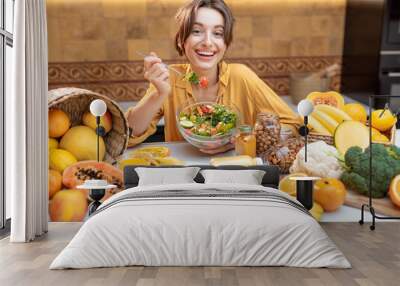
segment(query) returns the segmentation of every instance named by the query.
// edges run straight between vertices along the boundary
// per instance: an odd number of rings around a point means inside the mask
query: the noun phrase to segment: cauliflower
[[[343,173],[344,169],[339,161],[339,154],[336,148],[327,144],[323,141],[319,141],[308,144],[307,149],[307,162],[305,162],[305,152],[304,147],[297,153],[296,158],[290,168],[290,173],[294,173],[301,172],[305,173],[310,176],[315,176],[323,178],[327,177],[339,179]]]

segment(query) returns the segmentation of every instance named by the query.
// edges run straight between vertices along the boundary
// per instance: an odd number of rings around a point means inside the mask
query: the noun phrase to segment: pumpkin
[[[340,180],[333,178],[324,178],[316,181],[314,185],[314,200],[319,204],[320,204],[325,211],[330,212],[337,210],[344,202],[347,191],[344,185]]]
[[[338,93],[334,91],[330,91],[326,92],[311,92],[306,98],[306,99],[311,101],[314,105],[323,104],[329,105],[341,109],[344,107],[344,100],[343,96]]]
[[[369,145],[369,128],[362,123],[358,121],[351,121],[345,121],[339,124],[336,129],[334,135],[334,142],[335,146],[340,153],[344,155],[349,148],[353,146],[358,146],[364,149]]]

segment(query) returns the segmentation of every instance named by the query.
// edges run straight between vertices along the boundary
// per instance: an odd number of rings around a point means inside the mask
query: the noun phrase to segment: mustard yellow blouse
[[[228,64],[222,61],[219,67],[219,84],[216,103],[223,104],[229,106],[235,106],[240,112],[242,116],[243,124],[254,125],[258,113],[263,112],[273,112],[279,115],[281,123],[291,125],[297,128],[302,122],[301,118],[295,113],[290,108],[285,102],[250,69],[246,66],[241,64]],[[195,102],[191,84],[181,76],[173,71],[170,72],[171,91],[170,95],[153,119],[148,129],[141,136],[130,136],[129,143],[130,147],[138,144],[142,142],[156,131],[156,125],[160,119],[164,116],[165,125],[164,128],[166,141],[180,141],[184,140],[180,135],[176,125],[176,114],[178,110],[187,105]],[[191,68],[189,64],[178,64],[171,66],[185,74],[190,72]],[[156,89],[151,84],[144,97],[148,96]]]

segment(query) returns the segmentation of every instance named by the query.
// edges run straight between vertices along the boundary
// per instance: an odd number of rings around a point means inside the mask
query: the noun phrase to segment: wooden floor
[[[77,270],[48,270],[49,265],[54,258],[59,253],[80,227],[80,223],[51,223],[49,229],[49,233],[43,237],[29,244],[10,244],[7,238],[0,241],[0,286],[30,285],[84,286],[91,285],[132,285],[143,286],[164,285],[169,286],[192,285],[223,285],[230,286],[241,285],[245,286],[278,285],[369,285],[396,286],[400,285],[400,222],[379,222],[375,231],[370,231],[367,225],[361,226],[355,223],[324,223],[323,227],[349,260],[354,268],[348,270],[332,269],[311,269],[280,267],[132,267]]]

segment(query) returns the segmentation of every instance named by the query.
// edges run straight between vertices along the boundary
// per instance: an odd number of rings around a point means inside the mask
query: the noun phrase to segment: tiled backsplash
[[[131,91],[143,87],[145,82],[126,78],[124,82],[119,81],[124,94],[118,98],[115,83],[110,83],[105,89],[99,87],[107,84],[97,77],[92,77],[85,81],[83,76],[73,71],[68,71],[72,63],[78,71],[87,71],[87,62],[91,62],[92,68],[97,64],[99,70],[122,65],[137,65],[131,61],[142,61],[136,51],[155,51],[164,59],[174,62],[182,60],[174,49],[173,40],[176,29],[174,18],[176,11],[187,0],[47,0],[48,27],[50,74],[49,87],[72,85],[89,87],[100,90],[111,90],[111,96],[119,100],[140,97],[140,93]],[[227,0],[228,5],[232,8],[236,20],[234,36],[234,41],[227,54],[227,58],[237,62],[244,62],[254,66],[261,62],[268,67],[283,65],[289,61],[305,63],[303,67],[296,70],[311,71],[340,60],[343,43],[345,8],[346,0]],[[263,67],[254,70],[279,93],[287,93],[288,73],[294,70],[285,68],[283,73],[270,71],[261,75]],[[326,63],[317,67],[315,64],[316,59],[322,60]],[[67,78],[59,77],[61,69],[68,74]],[[339,84],[336,78],[335,87]]]

